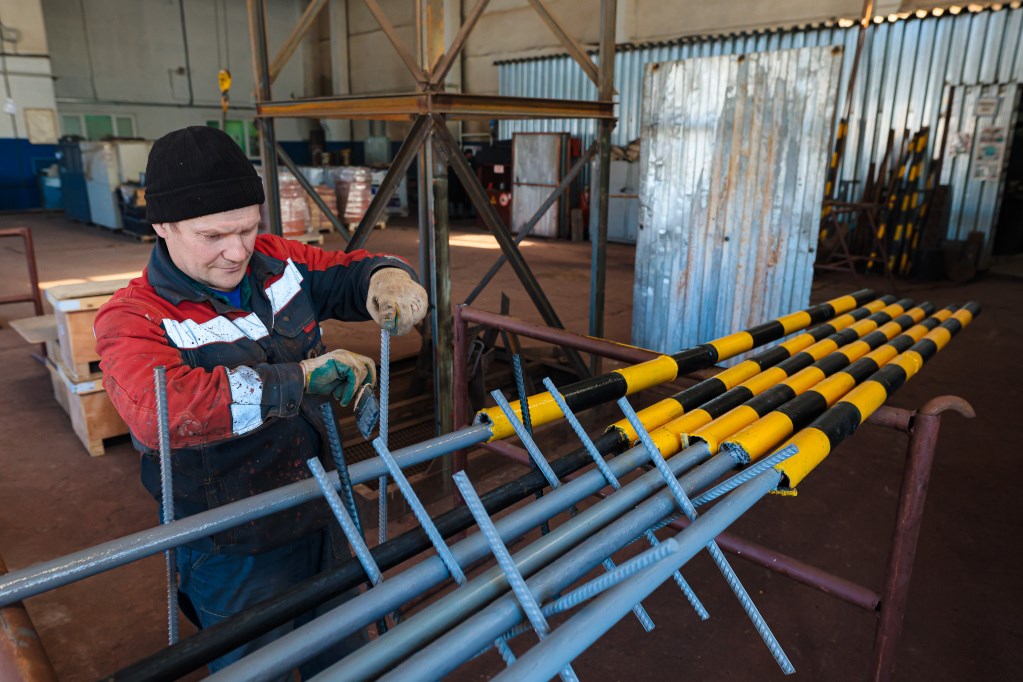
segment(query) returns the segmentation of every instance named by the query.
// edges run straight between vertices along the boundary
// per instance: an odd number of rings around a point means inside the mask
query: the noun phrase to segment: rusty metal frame
[[[0,608],[0,679],[14,681],[37,682],[56,682],[58,678],[37,631],[21,601],[13,604]],[[0,556],[0,575],[7,574],[7,567]]]
[[[464,184],[475,208],[486,221],[547,325],[562,327],[560,320],[492,206],[477,177],[468,168],[446,126],[447,120],[475,120],[541,118],[590,118],[599,121],[598,228],[593,236],[590,302],[590,333],[600,337],[603,328],[606,258],[607,204],[610,169],[610,138],[616,119],[613,109],[616,0],[601,0],[599,64],[594,64],[578,41],[573,39],[541,0],[529,0],[532,7],[568,49],[589,78],[598,85],[598,100],[590,101],[524,98],[444,92],[444,81],[490,0],[478,0],[463,20],[451,44],[444,50],[441,24],[418,12],[416,22],[419,35],[426,31],[434,48],[417,63],[376,0],[363,0],[419,86],[418,92],[390,95],[314,98],[289,101],[273,101],[270,87],[274,76],[279,73],[323,7],[319,2],[310,3],[271,67],[267,55],[265,0],[248,0],[256,95],[256,120],[262,135],[262,157],[267,184],[271,233],[281,234],[279,199],[277,195],[277,151],[273,121],[280,117],[299,117],[413,121],[413,126],[361,223],[345,249],[349,251],[362,247],[415,155],[432,135]],[[441,295],[450,290],[450,268],[432,268],[431,279],[437,282],[435,308],[445,311],[434,319],[437,347],[440,354],[436,366],[437,404],[442,416],[453,404],[449,373],[441,376],[442,368],[450,366],[450,298]],[[575,350],[568,349],[569,360],[583,378],[600,366],[596,355],[588,368]],[[447,238],[446,216],[436,218],[437,234]],[[433,190],[447,196],[437,185]]]
[[[880,592],[805,563],[792,557],[729,533],[718,536],[717,541],[726,551],[846,602],[877,614],[870,678],[874,682],[890,682],[894,677],[898,641],[901,635],[915,556],[921,528],[942,413],[950,410],[971,419],[976,415],[969,403],[958,396],[938,396],[914,411],[882,406],[868,419],[867,423],[905,433],[909,436],[896,516],[889,548],[884,580]],[[457,430],[470,422],[466,368],[469,323],[515,332],[520,335],[630,363],[648,360],[657,353],[556,329],[552,329],[462,305],[455,308],[455,347],[454,351],[455,403],[454,425]],[[529,456],[519,447],[503,442],[483,444],[486,449],[528,466]],[[454,455],[455,471],[466,468],[467,454],[463,451]],[[683,519],[670,524],[679,530],[689,524]],[[701,373],[690,376],[701,379],[706,373]]]
[[[33,302],[36,316],[43,315],[43,308],[39,285],[38,273],[31,230],[25,226],[0,230],[0,238],[9,237],[21,238],[25,248],[25,256],[27,264],[31,290],[27,293],[0,296],[0,305],[24,302]]]

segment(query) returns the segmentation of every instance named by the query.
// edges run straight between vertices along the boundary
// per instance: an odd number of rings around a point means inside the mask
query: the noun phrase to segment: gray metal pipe
[[[385,581],[379,585],[256,651],[209,678],[217,682],[270,679],[302,662],[449,577],[447,569],[436,555]],[[377,673],[506,591],[507,584],[501,571],[496,568],[485,572],[426,610],[399,624],[380,637],[345,658],[345,680],[364,679]],[[525,575],[533,573],[662,487],[665,482],[657,472],[651,472],[634,481],[614,495],[588,509],[515,555],[516,564]],[[502,517],[495,524],[503,540],[508,542],[534,529],[541,521],[552,517],[607,485],[601,473],[594,468],[521,509]],[[477,533],[451,547],[456,560],[464,567],[489,555],[489,547],[481,534]],[[619,477],[650,460],[644,447],[635,447],[609,461],[607,466]],[[685,471],[710,457],[702,443],[672,458],[668,464],[676,472]]]
[[[659,521],[678,510],[670,490],[662,490],[568,552],[526,581],[530,589],[539,601],[547,600],[584,576],[604,559],[623,547]],[[381,679],[390,681],[431,680],[439,679],[472,657],[521,621],[522,611],[512,595],[505,595],[472,617],[461,619],[458,625],[402,663]],[[680,484],[687,494],[703,489],[736,465],[729,455],[719,455],[682,477]],[[348,657],[315,678],[319,681],[361,679],[350,674]],[[626,486],[593,508],[615,499],[630,486]],[[639,480],[657,477],[663,483],[660,473],[652,470]],[[422,613],[431,613],[433,607]]]
[[[637,574],[594,600],[495,678],[495,682],[544,681],[556,674],[565,665],[585,650],[631,610],[632,606],[649,595],[718,535],[778,485],[782,474],[772,468],[738,488],[698,519],[687,529],[675,537],[678,547],[674,553]]]
[[[322,496],[315,480],[311,478],[163,525],[0,576],[0,607],[38,594],[238,525],[244,522],[299,505]],[[491,437],[490,426],[476,425],[395,451],[393,455],[401,467],[405,468],[479,443]],[[377,457],[350,466],[350,475],[354,484],[372,480],[387,472],[385,464]],[[331,485],[338,486],[337,471],[329,473]]]

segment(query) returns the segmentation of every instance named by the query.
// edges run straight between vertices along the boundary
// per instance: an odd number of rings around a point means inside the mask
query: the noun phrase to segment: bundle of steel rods
[[[974,303],[935,311],[934,306],[860,291],[681,352],[566,386],[508,402],[495,391],[498,406],[481,411],[473,426],[390,453],[384,440],[374,441],[379,457],[347,467],[347,477],[312,466],[315,478],[0,577],[0,606],[326,494],[353,547],[365,547],[361,528],[342,503],[352,485],[386,475],[394,479],[416,513],[421,526],[363,552],[346,564],[111,675],[111,679],[174,679],[359,584],[373,584],[360,595],[214,675],[212,679],[271,680],[357,631],[379,623],[402,606],[453,580],[458,587],[392,627],[316,679],[437,679],[493,645],[505,657],[508,679],[574,678],[570,662],[619,618],[633,611],[648,628],[652,626],[639,601],[672,577],[698,615],[707,612],[678,570],[705,546],[783,671],[791,672],[791,664],[712,539],[767,492],[793,492],[806,475],[980,311]],[[468,504],[430,520],[400,470],[451,451],[515,434],[521,439],[537,469],[480,496],[475,483],[460,473],[456,481]],[[639,412],[633,412],[626,396],[789,336],[787,340]],[[566,417],[580,439],[580,448],[549,464],[523,421],[536,426]],[[579,425],[576,412],[617,400],[625,418],[590,437]],[[524,617],[541,642],[517,661],[509,643],[520,631]],[[690,527],[666,543],[652,533],[682,513],[692,521]],[[651,544],[637,559],[617,566],[612,556],[637,538]],[[567,623],[552,631],[544,618],[588,601]],[[568,510],[572,517],[530,543],[530,532]],[[606,573],[594,583],[572,591],[572,585],[600,565]],[[575,506],[610,485],[612,494],[580,512]],[[430,547],[434,551],[413,566],[382,576]],[[496,557],[499,564],[467,578],[469,569]],[[476,524],[481,530],[451,545],[449,540]],[[598,603],[609,610],[604,620],[591,615]],[[529,502],[492,520],[493,516],[524,500]],[[513,554],[506,548],[511,542],[527,543]],[[697,515],[696,506],[714,503],[709,512]]]

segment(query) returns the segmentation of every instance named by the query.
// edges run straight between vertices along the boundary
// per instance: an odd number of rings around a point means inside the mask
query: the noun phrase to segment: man
[[[104,305],[94,322],[104,385],[142,454],[141,479],[146,488],[160,501],[158,439],[153,369],[166,367],[175,515],[178,519],[309,477],[306,460],[313,455],[332,462],[320,408],[331,396],[346,406],[362,384],[376,382],[373,360],[345,350],[325,351],[319,332],[322,319],[372,320],[397,334],[407,333],[427,312],[427,297],[410,267],[399,258],[365,252],[333,253],[270,235],[257,235],[264,192],[254,168],[230,137],[213,128],[192,127],[166,134],[154,144],[147,164],[147,217],[159,237],[146,270]],[[179,547],[177,557],[183,611],[205,628],[316,574],[347,554],[342,541],[331,541],[326,504],[313,501]],[[290,623],[210,664],[214,671],[293,628]],[[301,672],[309,675],[347,652],[343,646],[328,660],[315,661]]]

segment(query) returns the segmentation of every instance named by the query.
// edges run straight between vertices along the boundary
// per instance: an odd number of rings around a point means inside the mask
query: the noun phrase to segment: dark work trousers
[[[237,555],[201,552],[185,547],[177,547],[177,563],[179,575],[179,591],[191,604],[203,627],[208,627],[253,605],[273,597],[324,570],[330,570],[350,557],[343,541],[332,541],[330,535],[342,536],[340,532],[332,533],[324,530],[273,550],[253,555]],[[209,668],[211,672],[216,672],[262,646],[279,638],[356,595],[357,588],[347,592],[211,662]],[[308,679],[331,665],[366,642],[365,632],[357,632],[299,667],[303,679]],[[292,680],[290,672],[280,678],[283,682]]]

